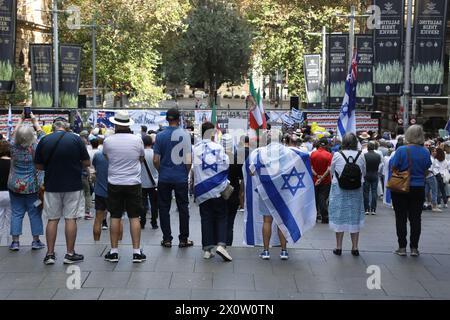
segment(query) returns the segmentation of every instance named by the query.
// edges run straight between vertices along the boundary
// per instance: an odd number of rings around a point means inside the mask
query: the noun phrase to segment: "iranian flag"
[[[261,97],[260,91],[258,88],[258,92],[256,92],[253,81],[252,76],[250,76],[250,95],[248,98],[248,103],[250,112],[249,117],[250,124],[250,128],[255,130],[260,129],[266,129],[267,126],[266,121],[262,98]]]

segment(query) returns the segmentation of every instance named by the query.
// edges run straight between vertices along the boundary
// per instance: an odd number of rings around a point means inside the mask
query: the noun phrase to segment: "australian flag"
[[[356,133],[356,117],[355,113],[356,99],[357,77],[357,52],[355,51],[353,56],[352,61],[345,85],[345,93],[338,121],[337,127],[337,131],[339,136],[341,140],[348,133]]]

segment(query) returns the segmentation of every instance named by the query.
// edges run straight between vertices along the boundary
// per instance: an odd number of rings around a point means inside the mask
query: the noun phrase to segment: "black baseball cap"
[[[328,144],[328,139],[326,137],[322,137],[319,141],[319,145],[322,146],[327,146]]]
[[[166,114],[166,119],[169,121],[179,120],[180,116],[180,112],[176,108],[172,108],[168,110]]]

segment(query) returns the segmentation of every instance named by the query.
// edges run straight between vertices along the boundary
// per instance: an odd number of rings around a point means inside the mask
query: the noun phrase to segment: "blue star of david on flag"
[[[303,179],[305,175],[305,172],[298,172],[294,166],[289,174],[282,174],[282,177],[284,181],[284,183],[281,189],[284,190],[288,190],[292,193],[293,197],[299,189],[304,188],[305,188],[305,184],[303,183]],[[289,180],[293,177],[297,177],[298,179],[297,184],[295,185],[291,185]]]
[[[202,154],[202,159],[201,157],[202,163],[202,170],[204,171],[208,169],[212,169],[213,171],[217,172],[217,162],[215,162],[212,164],[208,164],[206,161],[206,159],[207,155],[211,154],[217,157],[216,152],[218,151],[208,147],[208,145],[205,145],[205,148],[203,153]]]

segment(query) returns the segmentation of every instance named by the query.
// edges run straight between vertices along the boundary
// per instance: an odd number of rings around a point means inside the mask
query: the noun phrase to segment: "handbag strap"
[[[45,168],[47,167],[51,160],[60,142],[65,135],[66,133],[67,132],[63,132],[62,136],[61,134],[60,136],[53,147],[46,162],[45,163]]]
[[[144,160],[143,162],[149,177],[153,185],[156,187],[156,183],[152,175],[147,162],[144,156]]]

